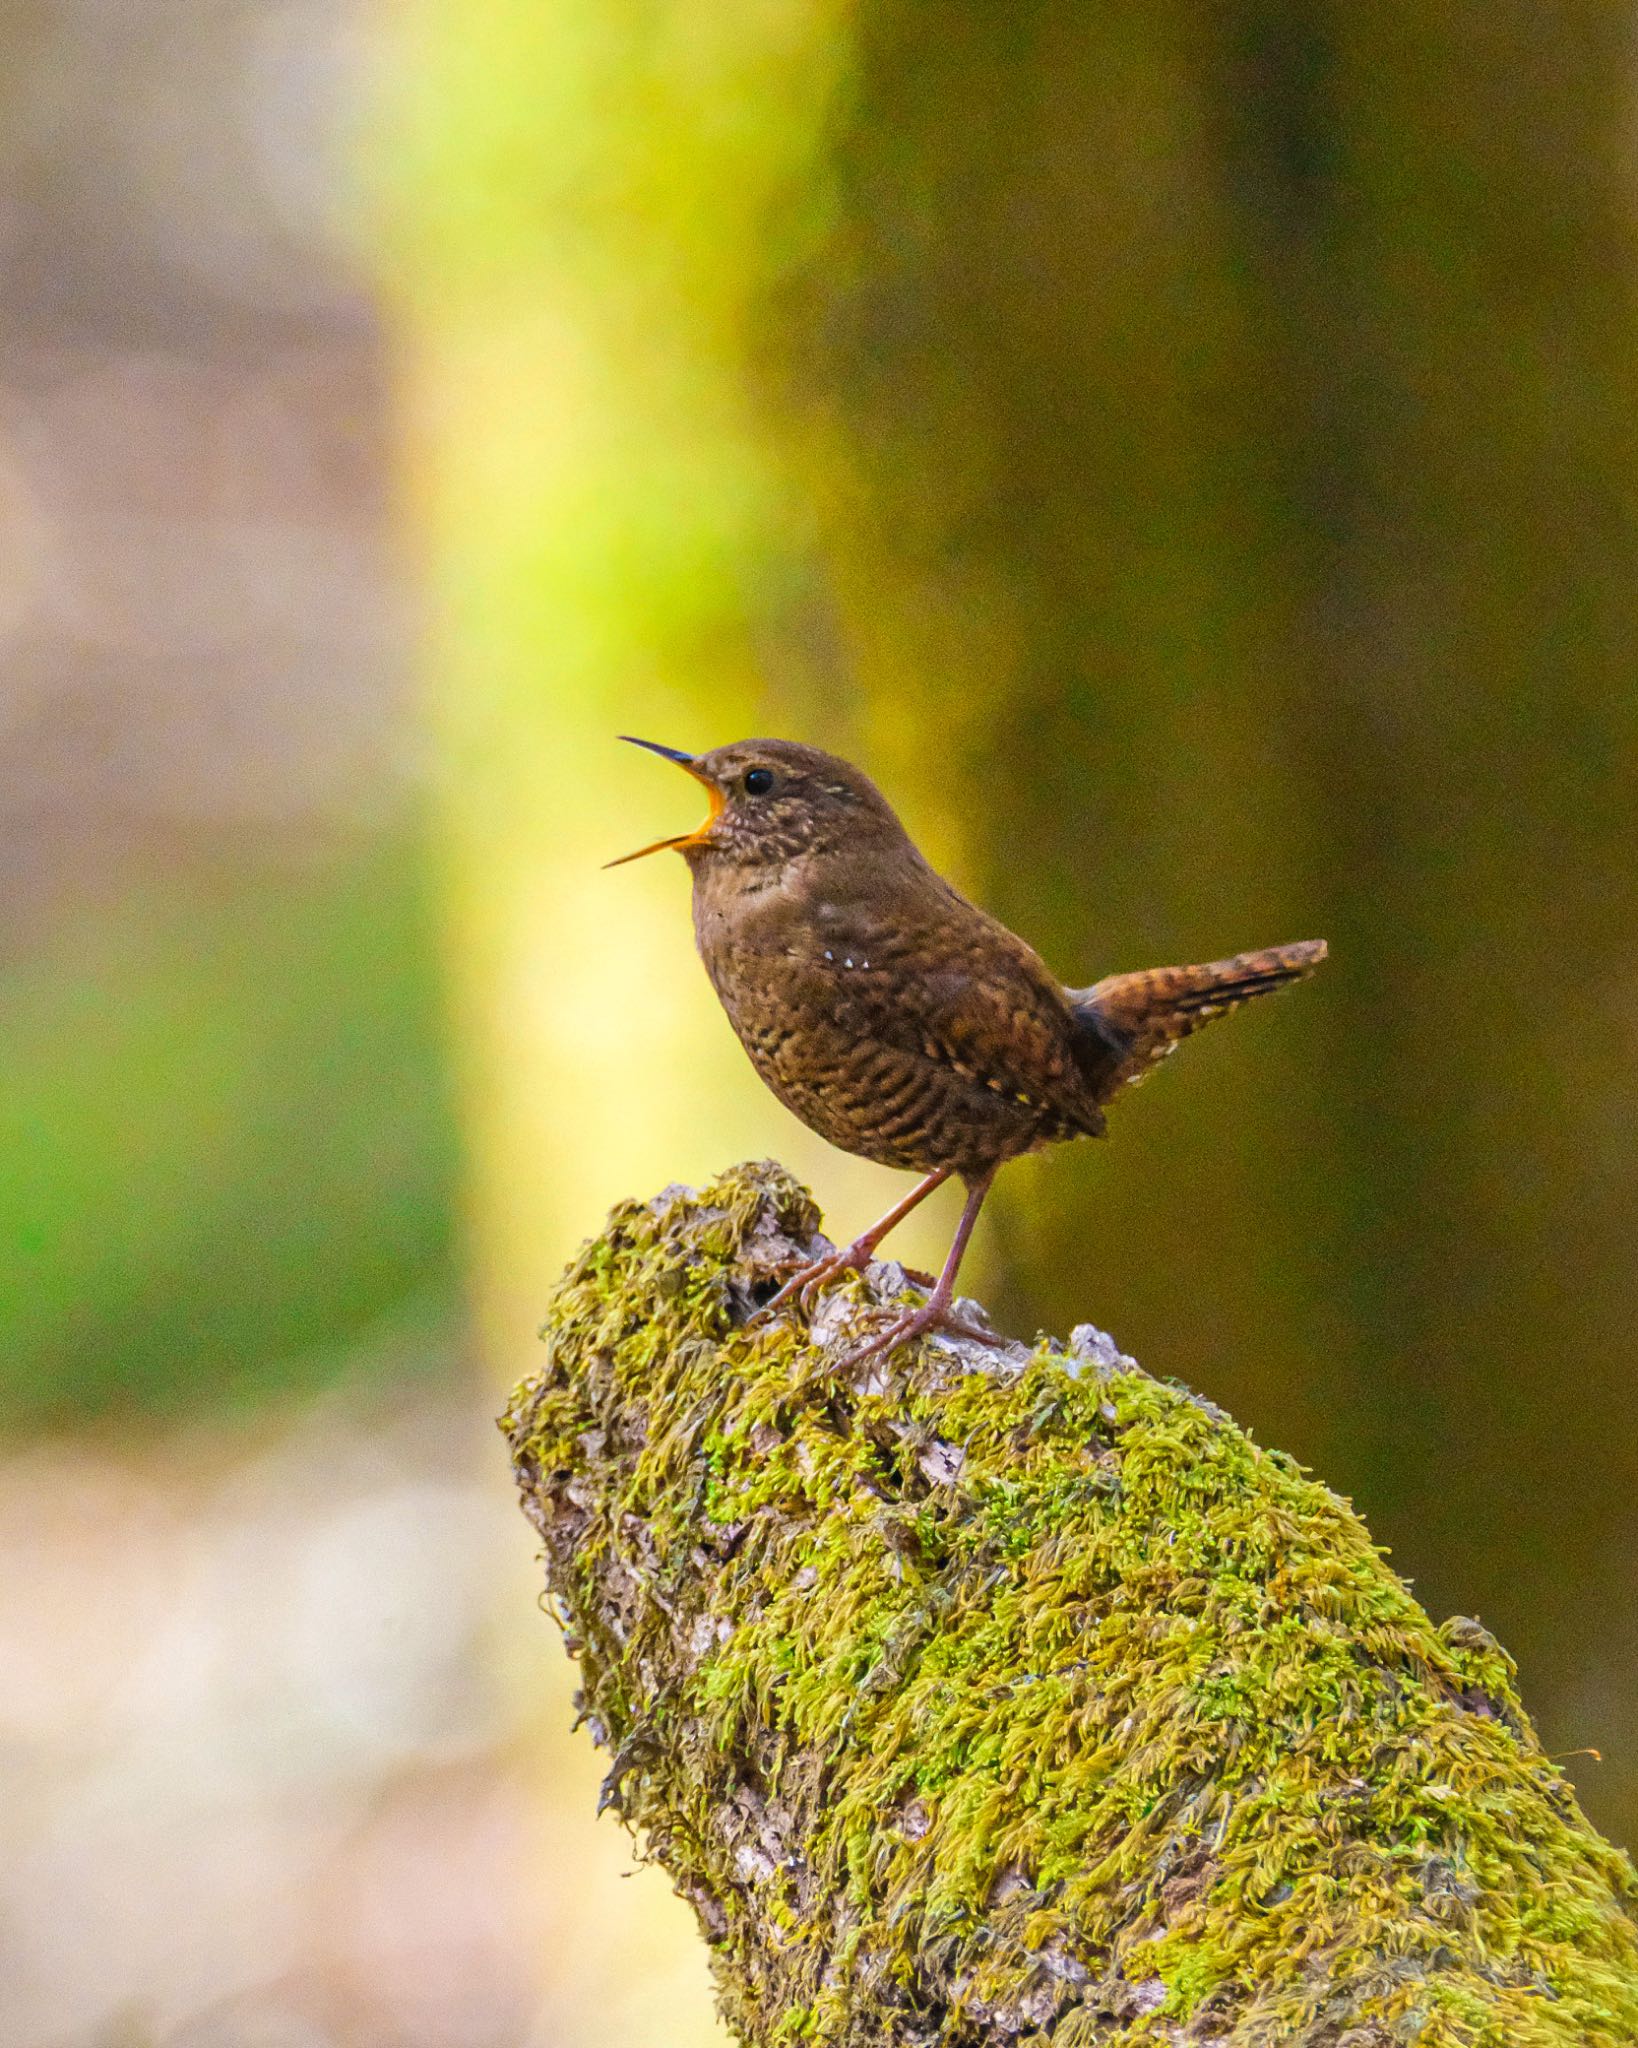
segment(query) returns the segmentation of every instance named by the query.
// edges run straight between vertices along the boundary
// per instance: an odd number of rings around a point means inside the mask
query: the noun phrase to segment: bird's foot
[[[854,1271],[863,1271],[875,1251],[875,1239],[862,1237],[848,1245],[828,1253],[802,1267],[764,1304],[749,1318],[746,1327],[753,1328],[774,1316],[780,1309],[794,1302],[811,1312],[820,1291],[832,1281]]]
[[[850,1371],[871,1358],[894,1350],[929,1334],[944,1333],[998,1349],[1007,1348],[1011,1340],[986,1326],[962,1316],[951,1302],[939,1300],[936,1295],[918,1308],[900,1313],[865,1344],[848,1354],[841,1362],[841,1370]]]
[[[811,1315],[819,1295],[827,1285],[851,1272],[863,1272],[875,1255],[875,1242],[860,1238],[848,1246],[828,1254],[804,1266],[746,1321],[745,1328],[755,1328],[793,1301]],[[907,1267],[902,1269],[910,1282],[929,1288],[935,1286],[935,1275]]]

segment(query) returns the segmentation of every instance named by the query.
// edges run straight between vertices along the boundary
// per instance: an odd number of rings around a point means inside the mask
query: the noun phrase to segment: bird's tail
[[[1083,1067],[1101,1098],[1141,1079],[1181,1041],[1210,1021],[1257,997],[1309,976],[1327,957],[1326,941],[1308,941],[1249,952],[1206,964],[1173,966],[1111,976],[1084,990],[1070,991],[1072,1005],[1085,1033]]]

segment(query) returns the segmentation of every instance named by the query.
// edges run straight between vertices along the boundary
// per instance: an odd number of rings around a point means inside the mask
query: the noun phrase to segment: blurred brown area
[[[0,930],[13,950],[70,888],[127,889],[135,862],[160,870],[229,848],[304,857],[403,797],[408,608],[385,535],[386,421],[378,324],[338,213],[348,97],[357,84],[351,11],[339,4],[129,7],[26,0],[7,12],[0,252],[7,288],[0,306],[0,516],[5,520],[0,614],[7,659],[0,751],[0,823],[8,887]]]

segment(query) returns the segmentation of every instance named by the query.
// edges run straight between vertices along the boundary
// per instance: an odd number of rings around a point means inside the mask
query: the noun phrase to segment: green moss
[[[1390,1570],[1352,1509],[1207,1405],[1106,1352],[1043,1347],[1001,1365],[927,1345],[858,1386],[823,1369],[801,1324],[743,1330],[751,1289],[817,1227],[811,1199],[774,1166],[621,1208],[564,1277],[545,1330],[549,1363],[516,1394],[505,1424],[583,1667],[588,1715],[614,1754],[617,1801],[701,1912],[728,2017],[746,2040],[856,2045],[1050,2034],[1053,2043],[1196,2041],[1414,2043],[1420,2048],[1624,2048],[1638,2038],[1638,1887],[1627,1861],[1592,1832],[1527,1724],[1505,1654],[1472,1622],[1433,1624]]]

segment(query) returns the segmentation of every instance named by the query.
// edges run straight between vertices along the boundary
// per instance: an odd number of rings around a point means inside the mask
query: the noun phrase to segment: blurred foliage
[[[1617,1832],[1638,1824],[1630,1659],[1638,1444],[1626,1427],[1638,1311],[1638,1157],[1630,1144],[1638,1018],[1638,700],[1631,19],[1591,0],[1540,12],[1277,5],[982,9],[948,0],[734,0],[722,6],[419,2],[407,10],[377,174],[393,195],[392,289],[404,328],[410,491],[442,601],[435,662],[456,995],[471,1060],[482,1286],[497,1357],[517,1368],[555,1257],[613,1199],[762,1150],[787,1155],[850,1228],[888,1184],[819,1157],[748,1078],[692,959],[681,875],[592,865],[686,819],[654,765],[617,756],[618,729],[690,746],[773,729],[861,754],[935,857],[1041,946],[1066,979],[1307,935],[1334,943],[1317,983],[1208,1037],[1117,1114],[1112,1141],[1010,1169],[981,1253],[1020,1327],[1095,1316],[1157,1370],[1182,1372],[1352,1493],[1435,1611],[1477,1609],[1516,1652],[1551,1743],[1601,1742],[1617,1760],[1588,1800]]]
[[[7,1247],[8,1284],[0,1294],[0,1410],[12,1425],[82,1421],[104,1412],[174,1411],[327,1378],[376,1324],[451,1315],[455,1284],[453,1139],[419,851],[405,836],[293,872],[287,863],[208,869],[79,916],[0,974],[0,1239]]]

